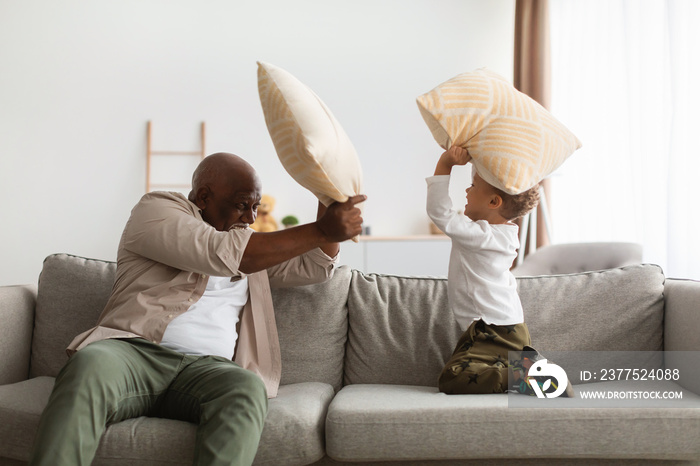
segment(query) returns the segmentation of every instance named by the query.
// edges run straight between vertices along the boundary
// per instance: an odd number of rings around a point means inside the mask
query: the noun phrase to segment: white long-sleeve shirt
[[[427,197],[427,213],[438,228],[451,238],[452,245],[448,273],[448,296],[449,304],[457,322],[463,331],[475,320],[483,319],[487,324],[502,325],[512,325],[524,322],[522,306],[517,291],[516,280],[510,269],[519,247],[518,228],[515,224],[491,224],[484,220],[473,221],[461,212],[454,209],[449,193],[449,175],[427,177],[428,192]]]

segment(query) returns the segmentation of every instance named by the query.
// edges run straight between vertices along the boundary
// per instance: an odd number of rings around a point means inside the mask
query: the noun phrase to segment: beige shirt
[[[116,280],[110,297],[95,327],[77,336],[66,349],[69,355],[93,342],[111,338],[126,338],[141,337],[159,344],[169,321],[188,310],[203,294],[209,275],[230,276],[236,281],[245,275],[238,269],[244,250],[253,231],[249,229],[237,229],[221,232],[204,222],[197,206],[178,193],[154,192],[145,195],[133,209],[122,235],[118,250]],[[270,287],[297,286],[325,281],[332,276],[338,258],[331,258],[318,248],[291,260],[263,271],[248,275],[250,297],[241,314],[239,336],[234,362],[256,373],[264,380],[270,398],[276,396],[281,374],[281,357]]]

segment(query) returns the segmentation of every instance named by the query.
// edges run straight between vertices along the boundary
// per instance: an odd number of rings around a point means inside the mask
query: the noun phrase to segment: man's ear
[[[501,196],[497,194],[493,194],[489,200],[488,208],[493,209],[499,209],[502,205],[503,204],[503,200]]]
[[[205,185],[201,187],[195,191],[191,192],[195,199],[189,199],[196,204],[199,209],[203,210],[205,209],[211,194],[209,187]]]

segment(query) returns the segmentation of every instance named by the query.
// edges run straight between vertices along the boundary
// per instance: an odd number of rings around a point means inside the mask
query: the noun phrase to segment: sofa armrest
[[[35,285],[20,285],[18,286],[0,286],[0,333],[0,385],[8,384],[26,380],[29,375],[30,357],[37,290]]]
[[[700,282],[691,280],[666,279],[664,287],[665,306],[664,325],[664,344],[666,367],[678,368],[681,376],[680,385],[700,395],[700,371],[697,367],[698,355],[700,355]]]
[[[666,278],[664,286],[665,307],[664,330],[664,351],[700,351],[700,282],[691,280],[670,279]]]
[[[538,249],[533,253],[525,257],[521,264],[512,270],[515,276],[530,276],[564,274],[611,269],[641,263],[643,250],[642,245],[636,243],[622,242],[593,242],[591,243],[563,243],[551,244]]]

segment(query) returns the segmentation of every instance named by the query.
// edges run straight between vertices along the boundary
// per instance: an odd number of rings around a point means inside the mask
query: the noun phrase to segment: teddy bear
[[[257,217],[255,222],[250,227],[254,230],[260,232],[270,232],[278,230],[278,225],[276,221],[272,216],[271,213],[275,205],[275,198],[264,193],[261,197],[261,202],[257,210]]]

